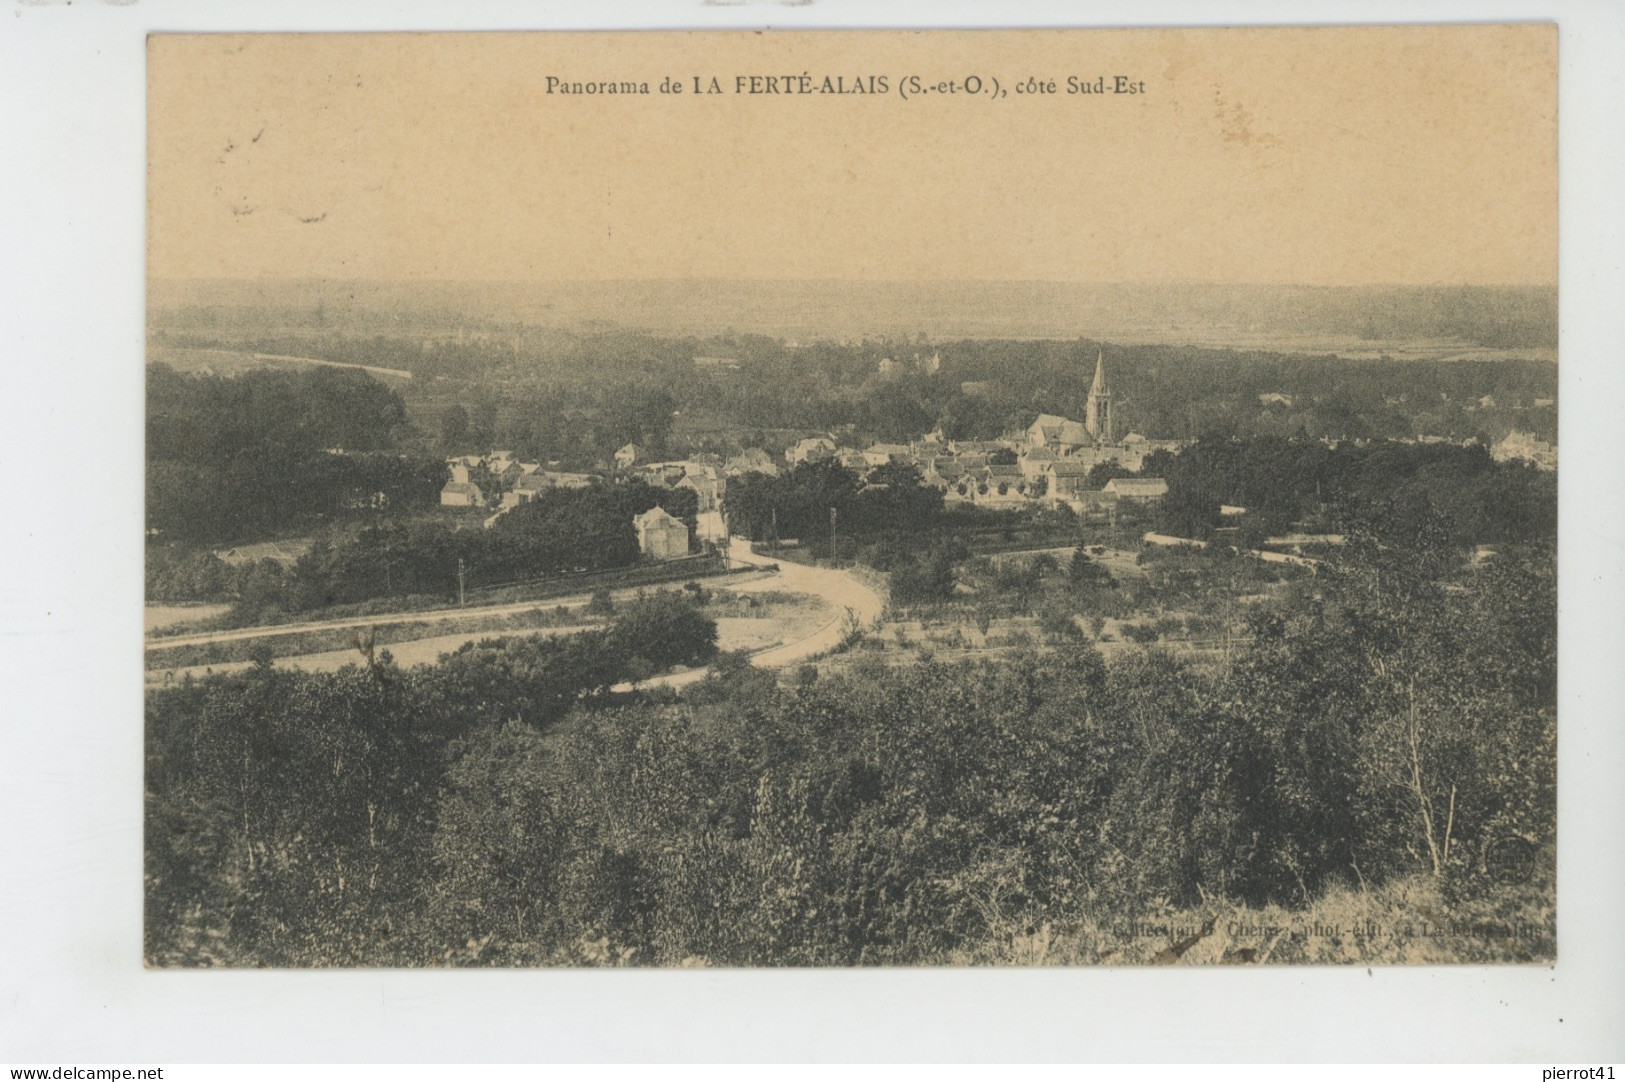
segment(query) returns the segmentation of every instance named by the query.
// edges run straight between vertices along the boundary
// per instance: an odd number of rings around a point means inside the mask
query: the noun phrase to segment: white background
[[[1625,664],[1622,342],[1625,175],[1625,5],[1614,3],[1342,3],[1314,9],[1335,22],[1557,20],[1561,23],[1562,181],[1560,808],[1559,963],[1550,968],[791,972],[145,972],[141,966],[141,496],[143,489],[144,34],[154,30],[271,30],[1268,24],[1306,21],[1301,3],[986,4],[815,2],[811,4],[563,3],[294,0],[258,5],[174,1],[0,3],[0,467],[7,482],[0,507],[0,1063],[685,1059],[1618,1061],[1625,1058],[1625,825],[1620,665]]]

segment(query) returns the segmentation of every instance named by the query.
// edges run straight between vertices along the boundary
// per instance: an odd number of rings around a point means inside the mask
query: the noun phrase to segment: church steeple
[[[1112,396],[1107,386],[1103,361],[1103,349],[1097,353],[1097,365],[1086,403],[1085,427],[1096,442],[1108,444],[1112,442]]]

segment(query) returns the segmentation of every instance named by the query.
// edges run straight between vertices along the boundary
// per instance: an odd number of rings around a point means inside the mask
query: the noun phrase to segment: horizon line
[[[1558,290],[1559,282],[1521,281],[1478,281],[1422,282],[1384,281],[1341,283],[1293,281],[1217,281],[1192,279],[1122,280],[1026,278],[947,278],[915,279],[862,277],[840,278],[830,277],[800,278],[704,276],[595,278],[425,277],[391,278],[371,276],[277,275],[161,275],[148,273],[147,282],[244,282],[269,283],[316,282],[362,282],[392,285],[551,285],[680,283],[894,285],[928,286],[1047,285],[1114,287],[1296,288],[1303,289],[1487,289]]]

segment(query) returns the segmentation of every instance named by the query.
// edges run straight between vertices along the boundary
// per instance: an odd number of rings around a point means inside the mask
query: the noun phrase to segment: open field
[[[165,364],[180,371],[230,376],[253,370],[271,368],[294,369],[311,366],[322,366],[357,369],[387,381],[404,382],[412,380],[412,373],[404,370],[377,366],[332,361],[316,358],[215,349],[172,347],[150,347],[147,362]]]

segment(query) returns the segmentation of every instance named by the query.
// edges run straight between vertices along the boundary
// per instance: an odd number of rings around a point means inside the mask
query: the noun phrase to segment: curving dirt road
[[[733,587],[737,592],[774,591],[815,596],[830,606],[830,618],[810,633],[794,641],[763,649],[751,655],[752,664],[761,667],[781,667],[827,652],[840,644],[853,618],[866,630],[880,621],[885,607],[884,598],[847,572],[784,561],[778,563],[779,573]],[[702,680],[707,670],[702,668],[650,679],[639,685],[679,687]],[[752,560],[733,558],[739,564],[772,562],[774,556],[759,551],[756,542],[735,538],[748,546]],[[631,685],[620,685],[617,690],[626,690]]]
[[[878,623],[886,606],[883,598],[848,572],[787,562],[779,562],[777,573],[752,575],[726,582],[729,590],[742,593],[769,591],[808,595],[822,601],[828,607],[828,619],[800,638],[753,652],[750,660],[759,667],[781,667],[827,652],[839,645],[853,620],[866,629]],[[430,623],[480,616],[505,615],[536,609],[577,608],[587,604],[590,595],[584,595],[463,608],[381,614],[365,617],[234,629],[189,635],[147,638],[147,650],[226,641],[287,635],[310,631],[355,628],[406,621]],[[741,566],[764,566],[773,562],[772,555],[758,551],[754,542],[736,538],[735,563]],[[702,679],[707,670],[702,668],[645,680],[641,686],[682,686]],[[340,650],[308,655],[319,668],[332,659],[349,660],[354,651]],[[445,646],[451,639],[425,638],[439,648],[495,633],[487,632],[456,637],[458,642]],[[412,656],[413,642],[403,642],[386,647],[399,657]],[[221,671],[248,665],[243,662],[193,668]],[[737,542],[746,545],[750,558],[737,556]],[[148,673],[149,680],[163,678],[156,669]],[[635,593],[635,589],[615,592],[618,597]],[[173,670],[177,677],[187,670]]]

